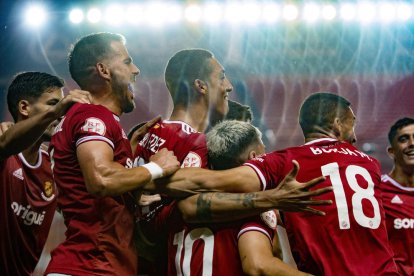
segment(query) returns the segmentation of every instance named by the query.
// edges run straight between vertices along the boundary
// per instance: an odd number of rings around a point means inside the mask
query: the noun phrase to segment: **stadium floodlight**
[[[297,19],[298,15],[298,9],[295,5],[289,4],[288,4],[283,7],[283,18],[287,21],[292,21],[296,19]]]
[[[337,13],[335,7],[331,5],[324,5],[322,8],[321,14],[323,19],[328,21],[333,20],[336,16]]]
[[[39,27],[43,25],[46,22],[47,18],[47,13],[44,7],[40,5],[30,5],[32,6],[28,6],[25,12],[25,21],[27,25],[34,27]]]
[[[356,9],[354,5],[352,4],[347,3],[342,5],[341,6],[340,11],[340,15],[343,20],[348,21],[354,20],[356,16]]]
[[[125,16],[125,12],[124,11],[123,6],[122,6],[118,4],[112,4],[107,7],[105,11],[105,20],[108,24],[113,25],[120,25],[122,22]]]
[[[378,15],[380,20],[385,22],[389,22],[395,20],[396,13],[396,9],[395,5],[392,4],[388,2],[389,3],[381,3],[379,6],[378,11]]]
[[[243,21],[253,25],[254,24],[258,23],[258,22],[261,18],[262,11],[261,10],[261,6],[257,3],[252,2],[248,2],[243,5],[243,18],[242,16]]]
[[[191,4],[185,8],[184,15],[187,21],[194,23],[196,23],[200,21],[202,14],[202,12],[201,7],[195,4]]]
[[[148,5],[146,8],[146,13],[145,19],[146,17],[146,23],[147,23],[152,26],[160,27],[164,25],[169,15],[169,11],[165,4],[164,4],[160,2],[150,2],[152,3],[148,3]]]
[[[207,3],[203,8],[203,21],[204,21],[210,24],[216,24],[222,21],[223,17],[223,11],[222,6],[216,3]]]
[[[397,5],[396,11],[396,15],[397,19],[401,21],[405,21],[409,20],[412,16],[412,6],[406,3],[401,3]]]
[[[88,11],[87,16],[87,18],[90,23],[97,23],[101,20],[102,16],[102,15],[101,11],[97,8],[92,8]]]
[[[373,3],[367,2],[362,2],[358,4],[358,17],[359,21],[363,23],[367,23],[371,22],[375,19],[376,15],[376,7]]]
[[[320,7],[317,5],[313,3],[308,3],[310,4],[306,4],[303,9],[303,13],[302,16],[305,21],[310,22],[314,22],[318,20],[320,15]]]
[[[172,4],[168,4],[166,11],[167,10],[166,20],[171,23],[176,23],[181,21],[183,16],[183,12],[181,6],[177,4],[171,3]]]
[[[225,20],[230,23],[238,23],[243,20],[244,14],[244,10],[243,6],[240,3],[230,2],[226,5],[225,12]]]
[[[72,23],[77,24],[81,23],[83,21],[84,17],[83,11],[81,9],[77,8],[73,9],[72,9],[69,14],[69,19]]]
[[[145,12],[143,6],[140,4],[132,4],[128,6],[127,5],[126,14],[126,21],[130,23],[130,24],[137,25],[145,21]]]
[[[263,5],[262,16],[263,21],[267,23],[273,23],[278,21],[280,17],[281,13],[280,6],[277,4],[272,3],[268,3]]]

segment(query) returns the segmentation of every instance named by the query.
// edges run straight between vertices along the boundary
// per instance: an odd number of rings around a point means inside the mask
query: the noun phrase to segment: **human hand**
[[[66,111],[76,102],[81,103],[86,103],[88,104],[92,102],[92,95],[87,91],[77,89],[73,90],[72,90],[54,106],[52,107],[55,114],[56,118],[60,118],[61,116],[65,115]]]
[[[299,169],[299,165],[297,161],[293,159],[293,169],[289,172],[278,186],[274,189],[266,191],[269,195],[269,200],[275,203],[273,207],[281,211],[296,212],[306,212],[318,215],[325,215],[325,213],[319,210],[309,207],[312,206],[328,205],[332,204],[332,200],[315,200],[311,197],[324,194],[333,190],[332,186],[322,188],[313,190],[308,190],[326,179],[323,176],[316,178],[304,183],[298,182],[296,179]]]
[[[155,163],[162,168],[163,172],[163,177],[170,175],[177,171],[180,167],[180,164],[173,152],[168,150],[164,148],[160,150],[155,154],[150,157],[150,161]]]
[[[159,115],[154,118],[138,127],[133,133],[130,139],[131,148],[133,151],[134,152],[139,141],[143,139],[148,130],[161,120],[161,116]],[[128,136],[130,135],[129,133]]]
[[[156,202],[161,201],[161,196],[158,194],[149,195],[151,194],[146,194],[142,193],[138,201],[138,204],[141,206],[147,206],[151,205],[151,204]]]
[[[10,127],[14,125],[14,123],[12,122],[1,122],[0,125],[0,136],[4,134]]]

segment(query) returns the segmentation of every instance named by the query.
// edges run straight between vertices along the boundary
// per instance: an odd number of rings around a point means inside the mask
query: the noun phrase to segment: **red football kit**
[[[414,187],[403,186],[388,175],[383,175],[382,178],[381,188],[382,194],[389,240],[394,252],[394,259],[402,275],[414,275]]]
[[[28,275],[33,273],[47,238],[56,207],[56,201],[57,193],[51,171],[49,157],[47,153],[39,150],[39,157],[37,163],[32,166],[25,159],[22,153],[10,157],[0,162],[1,173],[0,196],[1,200],[0,223],[0,248],[1,252],[0,265],[0,275]]]
[[[292,160],[298,160],[300,168],[297,178],[301,183],[323,175],[327,178],[319,187],[333,186],[333,192],[314,198],[321,199],[329,199],[333,201],[333,205],[317,207],[326,213],[326,217],[303,213],[284,212],[284,220],[291,248],[299,270],[318,275],[398,275],[397,269],[392,257],[393,253],[388,241],[384,214],[379,187],[381,181],[380,168],[378,161],[360,151],[349,143],[338,141],[334,139],[326,138],[312,141],[302,146],[294,147],[264,155],[244,164],[255,170],[264,189],[274,188],[292,168]]]
[[[58,204],[63,214],[67,228],[66,235],[66,240],[51,253],[52,258],[46,273],[60,273],[74,275],[137,275],[137,256],[133,241],[133,221],[132,198],[126,194],[122,196],[115,196],[95,197],[87,191],[77,157],[76,150],[80,144],[90,141],[101,141],[106,143],[113,149],[114,161],[128,168],[133,167],[132,151],[125,133],[119,123],[119,118],[102,105],[82,104],[74,104],[57,127],[49,147],[55,179],[59,191]]]

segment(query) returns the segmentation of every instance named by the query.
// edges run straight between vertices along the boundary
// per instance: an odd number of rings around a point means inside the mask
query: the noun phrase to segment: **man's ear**
[[[29,102],[30,101],[24,100],[20,100],[18,104],[18,110],[21,116],[25,118],[29,116],[30,112],[31,106]]]
[[[392,148],[390,145],[387,149],[388,156],[392,159],[394,160],[395,157],[393,148]]]
[[[106,80],[110,80],[111,76],[110,70],[109,70],[108,66],[107,66],[103,63],[97,63],[95,67],[96,67],[97,72],[98,76],[99,76],[105,79]]]
[[[194,82],[195,89],[200,92],[200,93],[204,95],[208,93],[208,89],[207,84],[202,80],[198,79],[197,78]]]
[[[249,151],[248,158],[248,160],[254,159],[257,155],[257,153],[253,150],[251,151]]]
[[[340,119],[337,117],[335,117],[332,127],[332,130],[337,137],[340,137],[342,128],[342,124]]]

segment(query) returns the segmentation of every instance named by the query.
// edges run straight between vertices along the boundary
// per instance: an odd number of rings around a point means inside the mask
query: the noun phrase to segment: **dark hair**
[[[127,136],[128,140],[132,140],[131,139],[135,131],[139,129],[140,127],[144,126],[147,122],[145,121],[143,122],[142,122],[133,126],[128,132]],[[134,148],[133,150],[135,150]]]
[[[405,117],[396,121],[391,127],[388,134],[388,140],[390,144],[391,145],[396,135],[398,130],[406,126],[414,124],[414,120],[413,118]]]
[[[253,115],[250,107],[248,106],[235,101],[229,100],[228,102],[229,110],[227,114],[226,115],[225,120],[236,120],[249,122],[253,120]]]
[[[168,62],[165,71],[165,79],[166,85],[172,97],[174,105],[181,105],[186,106],[193,101],[195,94],[191,92],[191,87],[195,79],[205,79],[212,71],[209,61],[214,57],[212,53],[204,49],[185,49],[178,52],[171,57]]]
[[[64,81],[60,78],[50,74],[41,72],[23,72],[15,75],[12,80],[8,88],[7,97],[7,102],[9,111],[13,117],[14,121],[17,121],[18,115],[18,103],[22,100],[26,100],[32,103],[36,101],[42,94],[46,92],[50,89],[56,88],[60,88],[64,86]]]
[[[250,146],[261,142],[261,132],[251,124],[247,122],[233,120],[221,121],[208,132],[206,136],[208,152],[208,162],[211,167],[216,170],[222,170],[236,167],[244,163],[247,160],[241,160],[242,156],[241,156]]]
[[[318,132],[318,127],[320,128],[331,129],[335,118],[338,117],[343,118],[347,110],[350,106],[350,102],[344,98],[338,95],[330,93],[320,92],[311,95],[306,98],[302,105],[300,109],[299,116],[299,122],[305,137],[309,134],[314,132]]]
[[[94,67],[97,63],[110,56],[113,51],[110,42],[117,41],[125,44],[125,39],[121,34],[107,33],[94,33],[80,38],[71,48],[68,58],[69,70],[72,77],[78,84],[80,87],[84,87],[85,83],[91,75]]]

